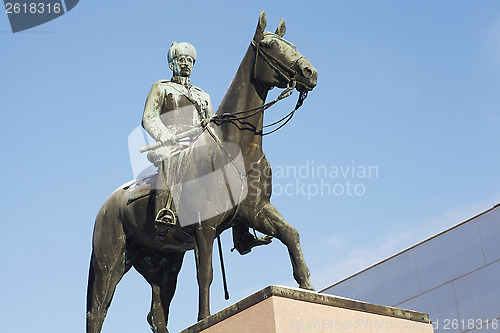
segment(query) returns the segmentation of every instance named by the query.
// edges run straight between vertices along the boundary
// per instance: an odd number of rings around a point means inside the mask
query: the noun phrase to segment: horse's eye
[[[260,45],[267,48],[271,48],[275,42],[273,39],[265,39],[263,40],[262,40],[260,44],[262,44]]]

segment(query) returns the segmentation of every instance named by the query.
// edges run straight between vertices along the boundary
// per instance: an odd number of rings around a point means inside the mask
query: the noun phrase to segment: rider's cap
[[[173,42],[167,54],[167,59],[169,64],[173,62],[173,61],[176,57],[181,55],[185,55],[189,56],[193,58],[193,64],[196,60],[196,51],[194,47],[194,46],[189,43],[185,42],[180,42],[182,43]]]

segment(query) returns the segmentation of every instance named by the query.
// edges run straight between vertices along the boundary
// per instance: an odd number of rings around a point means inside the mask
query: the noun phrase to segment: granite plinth
[[[428,315],[423,313],[367,303],[350,299],[292,288],[276,286],[269,286],[253,294],[184,330],[180,333],[253,333],[316,332],[369,333],[375,332],[400,333],[432,333],[433,329]]]

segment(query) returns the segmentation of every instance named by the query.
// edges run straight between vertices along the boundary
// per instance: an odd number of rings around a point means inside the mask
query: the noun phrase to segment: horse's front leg
[[[195,255],[197,270],[197,277],[199,288],[199,304],[198,321],[210,316],[210,288],[213,278],[212,256],[213,244],[215,237],[215,228],[200,223],[197,227],[195,237]]]
[[[254,225],[255,229],[263,233],[276,237],[287,247],[290,257],[292,265],[294,278],[302,289],[315,290],[310,280],[310,272],[305,262],[299,239],[299,235],[296,229],[286,222],[286,221],[275,207],[271,203],[266,203],[256,215],[255,219],[249,219],[250,224]]]

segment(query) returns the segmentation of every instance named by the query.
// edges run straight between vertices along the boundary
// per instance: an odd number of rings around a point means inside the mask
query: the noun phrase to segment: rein
[[[296,85],[295,76],[297,72],[292,68],[301,57],[300,57],[290,66],[286,65],[263,48],[253,40],[250,44],[254,46],[256,51],[253,71],[253,75],[256,82],[258,82],[256,70],[257,66],[257,60],[259,56],[277,73],[287,81],[287,88],[284,89],[276,99],[261,106],[231,113],[225,113],[213,116],[210,121],[215,123],[217,125],[227,122],[237,121],[241,123],[242,120],[263,112],[281,100],[291,96]],[[268,125],[264,125],[263,129],[283,123],[268,133],[256,132],[257,135],[264,136],[275,132],[283,127],[290,121],[294,114],[302,105],[307,96],[307,92],[300,92],[300,94],[296,105],[294,109],[282,118]],[[289,75],[283,73],[288,71]]]
[[[285,116],[273,123],[266,125],[262,126],[265,128],[279,124],[280,122],[284,122],[281,125],[267,133],[262,133],[262,136],[268,135],[273,133],[277,131],[286,125],[292,118],[295,113],[302,105],[304,101],[307,97],[307,92],[301,92],[298,99],[297,103],[294,109]]]

